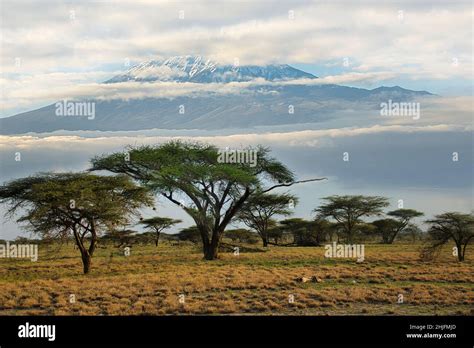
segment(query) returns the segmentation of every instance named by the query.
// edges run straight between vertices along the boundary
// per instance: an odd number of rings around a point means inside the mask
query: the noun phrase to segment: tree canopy
[[[451,241],[455,242],[456,248],[456,253],[459,261],[464,261],[467,247],[474,236],[474,214],[465,214],[457,212],[448,212],[434,216],[435,218],[426,221],[430,226],[428,231],[429,237],[427,244],[422,251],[422,257],[429,259],[435,256],[440,251],[441,247]]]
[[[351,243],[354,239],[356,235],[358,225],[362,223],[362,217],[367,217],[382,214],[382,208],[389,206],[388,200],[384,197],[376,196],[349,195],[341,196],[335,195],[335,196],[324,197],[323,200],[327,202],[323,204],[318,208],[314,210],[319,217],[330,217],[337,221],[337,222],[342,229],[347,240]]]
[[[298,200],[296,196],[287,193],[283,194],[268,194],[257,194],[252,196],[243,206],[238,216],[241,221],[250,228],[254,230],[258,233],[262,240],[264,248],[268,246],[268,229],[270,226],[270,222],[273,216],[287,216],[293,214],[293,207],[297,204]]]
[[[400,224],[397,220],[390,218],[385,218],[383,219],[376,220],[371,223],[375,226],[375,233],[382,237],[382,243],[387,244],[391,244],[399,228]]]
[[[87,173],[43,173],[34,176],[13,180],[0,187],[0,202],[8,205],[6,216],[11,218],[18,213],[22,214],[17,222],[25,222],[30,230],[41,235],[46,238],[60,238],[72,234],[81,253],[85,273],[89,273],[91,258],[96,247],[98,235],[107,230],[114,230],[119,226],[126,225],[132,216],[138,216],[138,209],[145,205],[152,205],[153,201],[152,197],[146,188],[135,185],[131,179],[125,175],[113,176],[100,176]],[[89,238],[89,246],[85,245]]]
[[[311,221],[300,218],[291,218],[280,221],[280,229],[285,233],[293,236],[293,244],[299,246],[318,246],[324,241],[328,239],[333,229],[333,223],[330,222],[324,219],[318,219]]]
[[[256,233],[246,229],[240,228],[236,228],[238,229],[232,229],[226,230],[224,236],[232,240],[233,241],[238,241],[241,243],[257,243],[258,241],[258,236]]]
[[[145,228],[154,232],[155,234],[155,245],[158,246],[160,235],[160,233],[164,230],[169,228],[174,225],[182,222],[182,220],[169,218],[165,217],[157,217],[159,216],[140,220],[140,224],[144,225]]]
[[[424,215],[423,213],[413,209],[399,209],[392,211],[388,212],[387,215],[394,218],[395,223],[392,222],[392,228],[386,230],[386,235],[385,233],[386,240],[385,238],[383,243],[392,244],[395,239],[399,233],[403,232],[413,218],[419,217]]]
[[[296,183],[294,175],[285,165],[269,155],[269,149],[259,146],[253,149],[257,155],[256,164],[251,166],[245,163],[224,163],[218,160],[220,151],[215,145],[177,141],[172,141],[161,145],[149,146],[128,147],[127,151],[92,158],[92,170],[105,170],[115,173],[127,174],[169,201],[183,209],[194,221],[201,235],[205,259],[211,260],[217,258],[218,247],[224,231],[251,195],[266,193],[278,187],[290,186]]]

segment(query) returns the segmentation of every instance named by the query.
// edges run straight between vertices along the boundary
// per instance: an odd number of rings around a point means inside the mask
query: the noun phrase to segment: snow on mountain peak
[[[117,75],[105,83],[112,83],[130,81],[146,82],[157,81],[168,81],[185,82],[206,83],[215,82],[220,83],[250,81],[258,78],[270,81],[289,80],[305,78],[314,79],[316,76],[302,71],[285,64],[259,66],[255,65],[223,65],[201,56],[194,56],[187,55],[183,56],[176,56],[165,59],[150,60],[136,65],[128,70],[125,74]]]

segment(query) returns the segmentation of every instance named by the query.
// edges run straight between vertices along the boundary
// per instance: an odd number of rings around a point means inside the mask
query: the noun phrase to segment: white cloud
[[[15,149],[25,149],[41,148],[53,150],[61,150],[67,147],[79,149],[86,151],[99,147],[103,149],[114,148],[120,145],[124,146],[128,144],[155,144],[177,139],[203,142],[232,147],[243,145],[255,145],[290,146],[325,147],[331,145],[331,139],[339,138],[354,137],[373,134],[393,133],[416,134],[450,132],[472,132],[472,125],[456,125],[441,124],[428,126],[380,125],[362,128],[347,128],[285,132],[234,134],[230,135],[188,136],[172,136],[152,135],[149,131],[147,136],[136,137],[135,132],[130,132],[130,135],[123,135],[119,136],[109,135],[100,136],[101,132],[95,132],[96,137],[84,137],[76,135],[59,135],[37,136],[30,135],[14,136],[0,136],[0,150]]]
[[[470,38],[472,14],[469,4],[454,6],[426,2],[419,6],[408,2],[386,3],[358,3],[342,1],[333,3],[299,2],[289,4],[267,1],[253,3],[245,2],[220,4],[215,2],[171,3],[139,2],[135,3],[89,2],[77,4],[61,3],[33,3],[29,6],[10,0],[5,3],[3,50],[5,69],[12,69],[14,57],[25,57],[25,70],[34,69],[31,57],[39,68],[50,66],[51,60],[59,67],[87,67],[91,64],[116,62],[128,57],[143,60],[144,56],[169,55],[191,52],[202,54],[231,63],[238,56],[242,63],[266,63],[271,61],[315,63],[333,59],[340,60],[344,57],[352,57],[363,66],[392,68],[417,62],[421,65],[418,73],[433,73],[431,66],[440,63],[439,54],[455,55],[462,63],[463,57],[470,58]],[[179,9],[185,9],[185,20],[178,20]],[[294,10],[295,18],[290,20],[287,13]],[[75,19],[70,21],[70,11],[74,11]],[[398,19],[400,9],[404,14],[403,20]],[[451,56],[445,70],[450,70]],[[461,64],[460,71],[467,64]],[[438,27],[444,30],[432,30]],[[458,74],[455,70],[449,74]]]
[[[213,94],[230,94],[249,93],[248,88],[255,86],[273,86],[293,84],[302,85],[342,84],[367,81],[373,82],[391,77],[395,74],[389,72],[359,73],[355,72],[316,79],[306,79],[276,82],[271,82],[260,79],[246,82],[214,83],[181,83],[170,81],[162,81],[143,83],[133,81],[109,84],[86,82],[95,79],[100,79],[104,80],[111,75],[106,72],[94,72],[92,73],[59,73],[39,74],[32,76],[25,76],[19,80],[10,78],[0,79],[0,85],[4,87],[3,95],[4,101],[3,108],[6,110],[20,106],[28,106],[40,101],[51,103],[58,100],[79,98],[88,99],[110,100],[115,99],[139,99],[151,97],[162,98],[173,98],[186,95]],[[172,77],[173,71],[166,67],[160,67],[150,73],[150,69],[147,70],[147,77],[156,74]]]
[[[3,2],[1,59],[5,108],[24,104],[31,100],[47,100],[60,95],[90,93],[87,89],[100,91],[104,88],[95,85],[77,86],[77,75],[83,74],[89,83],[102,81],[103,73],[98,73],[93,82],[90,75],[111,64],[118,66],[126,59],[136,61],[179,54],[201,54],[222,62],[232,62],[237,56],[242,64],[285,63],[304,63],[323,66],[335,61],[341,64],[345,57],[350,59],[352,71],[342,76],[327,77],[325,82],[340,83],[382,78],[435,79],[465,78],[472,75],[472,10],[469,2],[449,3],[432,1],[362,2],[339,1],[335,2],[299,1],[288,3],[277,1],[235,2],[219,3],[215,1],[185,2],[148,1],[128,2],[88,1],[79,3],[61,2],[36,2],[7,0]],[[65,73],[62,79],[54,77],[51,73]],[[178,19],[179,10],[184,10],[184,20]],[[15,66],[15,58],[21,58],[21,66]],[[294,19],[289,19],[288,11],[294,11]]]

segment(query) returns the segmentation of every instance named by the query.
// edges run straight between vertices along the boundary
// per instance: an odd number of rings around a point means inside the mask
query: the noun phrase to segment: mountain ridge
[[[132,81],[143,82],[164,81],[210,83],[246,82],[260,78],[269,81],[281,81],[299,79],[317,79],[314,75],[295,68],[287,64],[270,64],[262,66],[254,65],[222,64],[200,56],[188,56],[176,56],[165,59],[156,59],[145,61],[130,68],[127,72],[113,77],[105,82],[106,84]]]
[[[197,95],[176,96],[172,98],[156,97],[104,100],[99,97],[87,100],[94,103],[94,117],[83,116],[75,117],[58,117],[55,104],[0,119],[0,134],[22,134],[30,132],[39,133],[61,130],[71,131],[80,130],[118,131],[154,129],[206,129],[251,128],[257,126],[268,126],[303,123],[316,123],[327,119],[332,114],[351,109],[355,110],[363,108],[375,110],[380,107],[380,102],[394,101],[406,101],[433,95],[425,91],[413,91],[397,86],[368,89],[330,84],[291,84],[291,77],[318,79],[313,75],[284,64],[254,68],[250,66],[240,67],[225,78],[221,77],[232,68],[227,65],[215,66],[208,60],[191,56],[179,56],[173,59],[144,62],[133,67],[124,74],[116,76],[104,82],[108,84],[130,81],[145,83],[149,81],[163,81],[163,73],[150,77],[148,67],[170,67],[172,74],[164,75],[179,82],[209,83],[219,81],[225,83],[237,79],[241,81],[257,78],[276,81],[284,79],[290,83],[280,84],[253,84],[245,88],[246,94],[239,90],[235,93],[221,94],[206,92]]]

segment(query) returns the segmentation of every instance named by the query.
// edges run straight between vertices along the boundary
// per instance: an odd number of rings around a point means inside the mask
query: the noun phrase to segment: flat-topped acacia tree
[[[174,204],[181,207],[194,221],[202,239],[204,258],[209,261],[218,258],[218,248],[226,227],[236,216],[246,201],[255,194],[267,193],[279,187],[287,187],[300,182],[323,180],[319,179],[295,181],[294,175],[284,164],[269,156],[269,149],[260,146],[246,149],[248,151],[256,151],[257,162],[250,165],[246,163],[223,163],[219,160],[221,152],[216,146],[209,144],[174,141],[159,145],[149,146],[127,147],[127,151],[92,158],[92,170],[104,170],[128,175]]]
[[[288,216],[293,213],[291,204],[296,204],[298,200],[296,196],[286,193],[284,194],[261,194],[255,195],[244,204],[242,209],[238,215],[238,219],[244,223],[248,227],[255,230],[261,238],[264,247],[267,247],[269,243],[268,231],[271,226],[272,217],[277,215],[284,216]]]
[[[350,244],[355,238],[359,227],[363,226],[362,217],[367,217],[381,215],[382,213],[382,208],[387,207],[389,204],[387,198],[378,196],[347,195],[341,196],[336,195],[334,196],[325,197],[322,199],[326,202],[313,211],[317,213],[317,217],[328,218],[333,218],[339,225],[344,233],[347,240]]]
[[[93,254],[96,248],[99,235],[107,230],[112,230],[119,226],[126,225],[132,216],[138,216],[138,209],[143,206],[151,206],[154,198],[146,188],[138,186],[128,177],[124,175],[112,176],[99,176],[86,173],[43,173],[32,176],[11,181],[0,187],[0,202],[8,205],[6,216],[12,219],[17,213],[22,215],[17,221],[28,223],[28,227],[35,233],[40,234],[43,238],[56,239],[73,236],[77,246],[81,253],[84,274],[89,273]]]
[[[397,228],[396,228],[388,241],[388,244],[392,244],[398,234],[404,231],[406,227],[410,224],[411,220],[417,217],[421,217],[425,214],[413,209],[398,209],[393,211],[388,212],[387,215],[393,217],[397,222]]]
[[[149,218],[141,220],[140,222],[144,227],[153,232],[155,236],[154,241],[155,239],[155,246],[158,246],[160,235],[162,231],[171,227],[174,225],[182,222],[182,220],[156,216],[156,217]]]

